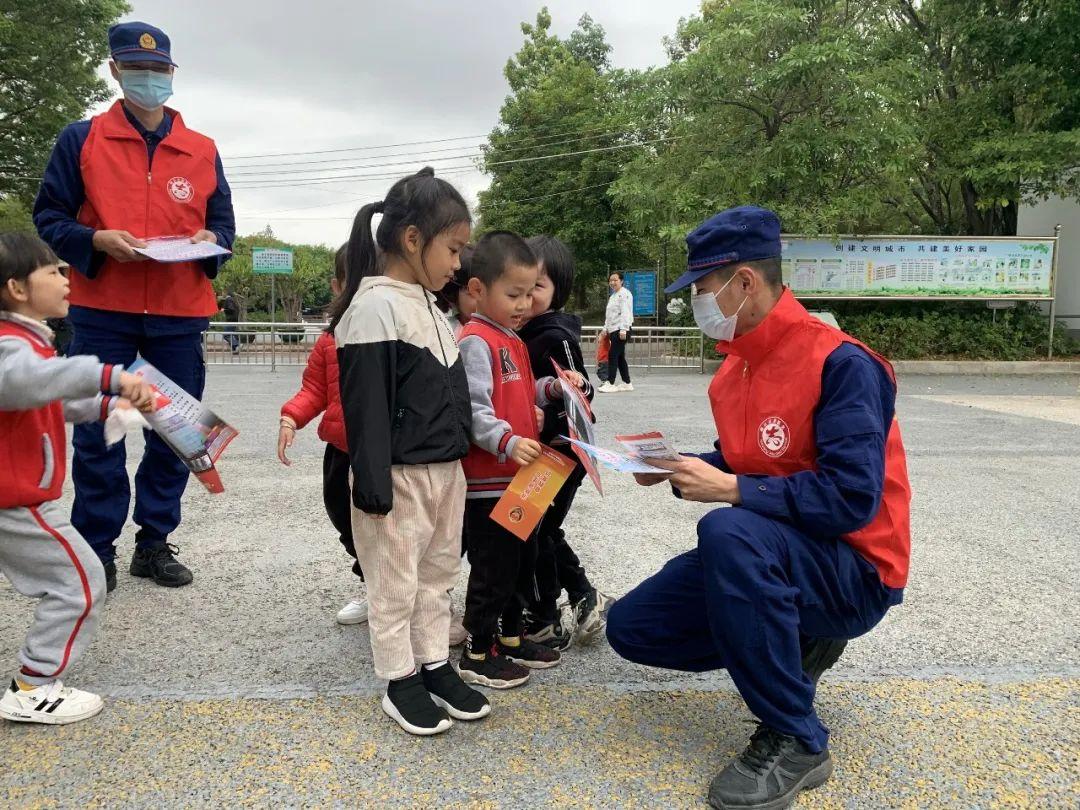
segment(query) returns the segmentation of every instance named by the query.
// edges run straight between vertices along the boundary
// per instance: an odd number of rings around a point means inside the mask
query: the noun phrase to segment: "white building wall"
[[[1029,236],[1053,236],[1055,224],[1062,224],[1058,248],[1057,267],[1058,274],[1057,289],[1057,318],[1064,321],[1072,332],[1080,332],[1080,204],[1077,200],[1052,197],[1046,201],[1032,205],[1021,205],[1018,215],[1018,235]]]

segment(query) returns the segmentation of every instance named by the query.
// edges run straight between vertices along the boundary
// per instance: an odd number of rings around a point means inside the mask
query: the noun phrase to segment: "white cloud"
[[[407,161],[388,170],[356,169],[355,174],[403,174],[422,165],[461,166],[469,161],[453,156],[472,150],[482,137],[436,145],[334,154],[281,157],[264,160],[233,160],[231,156],[307,152],[484,135],[497,123],[500,105],[508,92],[501,70],[521,44],[520,22],[534,19],[540,3],[488,0],[453,3],[404,0],[347,4],[314,0],[299,5],[291,0],[185,0],[130,0],[134,10],[124,19],[143,20],[167,31],[178,68],[172,105],[181,111],[188,125],[216,139],[232,183],[240,233],[256,232],[269,223],[280,237],[293,241],[337,245],[347,237],[351,216],[362,202],[379,198],[393,180],[373,179],[297,188],[243,188],[242,165],[335,159],[320,166],[357,166],[398,160]],[[641,67],[665,62],[662,38],[674,31],[678,18],[698,11],[695,0],[676,0],[672,3],[550,0],[554,32],[565,36],[587,12],[606,29],[616,66]],[[469,171],[446,176],[472,201],[488,181],[479,172]],[[437,148],[454,150],[397,158],[379,156]]]

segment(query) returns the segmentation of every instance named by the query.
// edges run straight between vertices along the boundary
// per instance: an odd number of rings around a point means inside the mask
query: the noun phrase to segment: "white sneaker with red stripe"
[[[28,690],[22,690],[13,679],[0,701],[0,717],[11,721],[60,725],[74,723],[97,715],[104,706],[101,696],[65,686],[59,680]]]

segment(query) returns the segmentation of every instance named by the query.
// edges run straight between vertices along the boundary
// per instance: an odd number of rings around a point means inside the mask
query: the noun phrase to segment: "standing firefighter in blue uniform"
[[[169,39],[162,30],[141,22],[127,22],[110,28],[111,71],[124,97],[95,118],[70,125],[60,132],[34,206],[34,222],[41,237],[71,266],[70,320],[75,334],[67,353],[95,355],[104,363],[128,366],[140,355],[194,396],[201,399],[206,378],[201,336],[218,307],[211,283],[224,259],[165,264],[148,261],[134,251],[152,237],[184,236],[230,248],[236,232],[231,195],[216,148],[212,140],[186,127],[179,113],[163,105],[171,95],[174,70]],[[175,558],[178,549],[167,540],[180,522],[180,500],[190,475],[184,464],[155,434],[147,433],[144,454],[135,477],[134,521],[138,526],[130,573],[172,588],[191,583],[193,573]],[[129,513],[130,493],[123,443],[107,448],[100,424],[75,427],[73,469],[75,492],[72,522],[103,561],[109,592],[116,586],[115,545]]]

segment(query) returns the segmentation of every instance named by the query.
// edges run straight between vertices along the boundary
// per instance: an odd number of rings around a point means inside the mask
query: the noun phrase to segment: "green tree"
[[[0,196],[17,198],[29,207],[57,134],[67,124],[82,117],[90,106],[108,98],[109,88],[96,74],[97,67],[108,57],[107,29],[130,7],[122,0],[6,0],[0,19]]]
[[[252,267],[252,249],[256,247],[291,247],[294,252],[294,269],[292,275],[276,275],[274,282],[276,293],[276,316],[279,321],[294,322],[300,320],[304,308],[328,305],[331,296],[329,284],[334,272],[334,251],[324,246],[294,245],[276,238],[268,226],[264,231],[254,235],[239,237],[234,244],[232,258],[224,266],[213,284],[219,296],[231,291],[239,306],[241,320],[247,320],[249,310],[257,309],[269,312],[271,283],[269,275],[255,274]]]
[[[1080,196],[1080,17],[1080,4],[1073,0],[896,0],[894,48],[907,52],[918,77],[912,99],[920,146],[912,161],[914,180],[910,190],[937,232],[949,234],[1015,235],[1019,202],[1053,195]]]
[[[28,210],[18,199],[11,197],[0,197],[0,231],[33,231],[34,227]]]
[[[625,126],[613,107],[616,76],[609,69],[610,48],[602,28],[586,14],[565,42],[550,32],[551,17],[545,7],[533,23],[520,26],[526,39],[518,53],[508,61],[504,73],[512,91],[501,108],[500,121],[483,150],[482,168],[491,176],[491,186],[480,194],[480,230],[509,229],[528,235],[547,233],[566,241],[576,256],[578,305],[584,307],[586,291],[613,270],[641,260],[639,247],[615,212],[607,192],[627,159],[624,150],[597,151],[626,144]]]
[[[905,87],[913,81],[910,60],[887,51],[876,34],[886,29],[886,4],[872,0],[858,4],[828,0],[718,0],[703,3],[701,15],[681,21],[675,36],[668,40],[669,65],[633,77],[638,89],[624,96],[647,134],[669,140],[635,156],[612,191],[624,215],[639,233],[656,235],[678,251],[683,234],[710,215],[732,205],[755,203],[777,210],[788,232],[893,231],[919,223],[920,215],[912,199],[897,205],[889,198],[903,199],[905,162],[917,143],[906,109]]]

